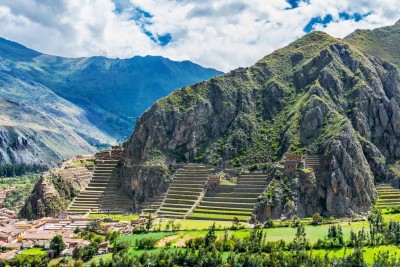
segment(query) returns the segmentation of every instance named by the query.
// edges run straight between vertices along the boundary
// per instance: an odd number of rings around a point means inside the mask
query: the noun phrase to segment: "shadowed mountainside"
[[[176,62],[165,58],[148,56],[125,59],[112,59],[101,57],[79,58],[66,58],[42,54],[16,43],[0,38],[0,146],[0,163],[15,163],[19,162],[52,164],[62,158],[67,158],[80,153],[92,153],[98,148],[109,146],[127,138],[131,132],[136,118],[158,99],[168,94],[177,88],[210,78],[221,73],[215,70],[204,68],[188,61]]]

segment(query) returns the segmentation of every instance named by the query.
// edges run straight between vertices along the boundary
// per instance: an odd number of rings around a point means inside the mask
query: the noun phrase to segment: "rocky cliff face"
[[[317,211],[325,215],[343,216],[351,212],[364,212],[370,209],[377,196],[374,185],[374,180],[387,180],[394,176],[390,166],[396,162],[400,155],[400,74],[397,62],[367,51],[354,39],[339,40],[320,32],[314,32],[267,56],[249,68],[235,70],[228,74],[178,90],[159,101],[139,118],[133,135],[125,145],[127,159],[126,164],[145,163],[156,155],[161,155],[165,162],[197,161],[216,165],[229,164],[240,166],[276,161],[288,152],[300,152],[320,155],[322,159],[322,171],[313,178],[303,176],[291,179],[292,196],[288,198],[296,213],[301,216],[311,215]],[[281,201],[269,212],[269,216],[278,217],[285,213],[287,202]],[[398,38],[400,25],[396,24],[390,32]],[[266,213],[261,208],[259,213]]]
[[[74,159],[64,163],[62,167],[55,168],[48,172],[44,173],[36,184],[30,196],[29,196],[20,212],[21,217],[29,219],[33,219],[45,217],[58,217],[62,211],[66,210],[68,206],[76,195],[85,188],[90,179],[90,175],[86,175],[92,171],[84,164],[80,163]]]

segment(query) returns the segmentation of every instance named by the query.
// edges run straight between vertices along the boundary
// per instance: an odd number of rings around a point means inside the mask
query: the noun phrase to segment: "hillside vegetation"
[[[265,219],[265,213],[277,217],[291,206],[294,213],[300,216],[310,216],[316,212],[326,215],[340,216],[369,211],[376,200],[375,181],[393,180],[397,177],[390,167],[400,156],[400,77],[396,41],[400,35],[400,23],[389,27],[372,31],[362,31],[364,43],[356,38],[336,39],[322,32],[313,32],[287,46],[265,57],[249,68],[241,68],[224,75],[180,89],[160,100],[139,118],[130,140],[126,144],[126,165],[149,162],[156,155],[168,162],[199,162],[220,166],[227,164],[244,167],[257,164],[273,167],[269,171],[269,183],[266,191],[273,198],[263,197],[260,201],[259,217]],[[316,155],[321,159],[321,172],[314,174],[304,171],[295,176],[287,177],[278,173],[272,164],[289,152]],[[374,36],[381,32],[385,32],[385,39]]]

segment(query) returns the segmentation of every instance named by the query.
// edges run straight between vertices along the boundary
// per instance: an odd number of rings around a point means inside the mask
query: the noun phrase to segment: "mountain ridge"
[[[369,211],[375,203],[377,196],[374,183],[381,181],[395,181],[400,178],[391,169],[400,157],[400,97],[400,73],[396,58],[397,44],[390,41],[400,38],[398,24],[371,31],[355,31],[362,32],[363,39],[337,39],[321,32],[313,32],[265,57],[249,68],[241,68],[224,75],[180,89],[159,100],[138,119],[134,132],[125,145],[125,166],[121,177],[128,189],[141,196],[141,183],[140,172],[145,170],[147,165],[163,163],[167,165],[177,162],[196,162],[210,164],[219,167],[229,165],[246,168],[272,169],[269,173],[269,184],[260,198],[256,214],[261,221],[271,217],[278,218],[287,214],[295,214],[302,217],[318,212],[327,216],[345,216],[353,212],[360,213]],[[288,153],[305,153],[321,157],[321,172],[310,175],[305,171],[296,176],[283,173],[274,165],[284,159]],[[386,39],[374,38],[376,33],[386,33]],[[386,50],[386,54],[380,52],[379,41]],[[388,54],[393,54],[395,58],[387,59]],[[372,40],[367,45],[363,40]],[[123,175],[137,173],[137,178],[133,175]]]
[[[49,145],[44,151],[36,149],[30,150],[30,154],[25,156],[27,163],[37,163],[54,164],[60,159],[70,157],[77,153],[93,153],[95,149],[115,144],[125,139],[130,133],[136,117],[148,108],[154,101],[181,86],[197,82],[221,73],[215,70],[206,68],[188,61],[178,62],[157,56],[140,57],[136,56],[129,59],[111,59],[103,57],[67,58],[43,54],[19,44],[2,38],[0,42],[0,97],[32,107],[38,116],[49,116],[54,120],[66,127],[72,139],[84,149],[77,149],[74,154],[65,152],[70,144],[64,139],[64,146],[60,144],[60,152],[51,150]],[[24,151],[16,151],[9,147],[3,146],[0,162],[5,163],[24,162],[24,157],[17,156]],[[38,132],[23,133],[18,131],[22,138],[29,141],[28,146],[35,147],[32,136],[39,136]],[[10,128],[3,129],[4,140],[3,145],[8,143],[8,137],[15,133],[8,133]],[[24,117],[23,113],[15,112],[13,116]],[[80,136],[76,142],[75,134]],[[53,157],[44,156],[49,153]]]

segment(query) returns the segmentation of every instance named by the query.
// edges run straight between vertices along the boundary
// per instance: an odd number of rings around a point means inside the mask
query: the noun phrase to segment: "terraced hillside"
[[[214,170],[206,166],[198,165],[187,165],[175,173],[173,180],[168,190],[165,198],[160,208],[157,212],[158,216],[169,218],[185,218],[187,214],[191,211],[195,204],[202,198],[205,189],[205,185],[209,175]]]
[[[166,193],[163,194],[158,196],[156,196],[154,197],[145,202],[141,203],[139,209],[142,213],[147,214],[155,214],[162,204],[164,199],[165,199]]]
[[[266,179],[266,174],[249,173],[239,175],[237,186],[236,184],[231,192],[224,192],[208,193],[201,202],[199,206],[187,218],[193,219],[216,220],[233,220],[234,217],[238,218],[240,221],[245,222],[249,220],[257,201],[257,197],[261,194],[265,187]]]
[[[316,173],[317,173],[322,169],[321,166],[321,157],[318,155],[305,155],[305,168],[307,169],[311,169]]]
[[[390,208],[395,207],[400,205],[400,190],[393,187],[389,184],[385,183],[381,184],[376,187],[379,197],[377,201],[376,207],[381,209],[386,208]]]
[[[115,172],[119,160],[111,156],[105,156],[102,154],[96,157],[94,169],[91,179],[88,184],[73,201],[67,209],[67,214],[83,214],[93,212],[120,212],[132,210],[132,202],[118,187],[118,180]]]

